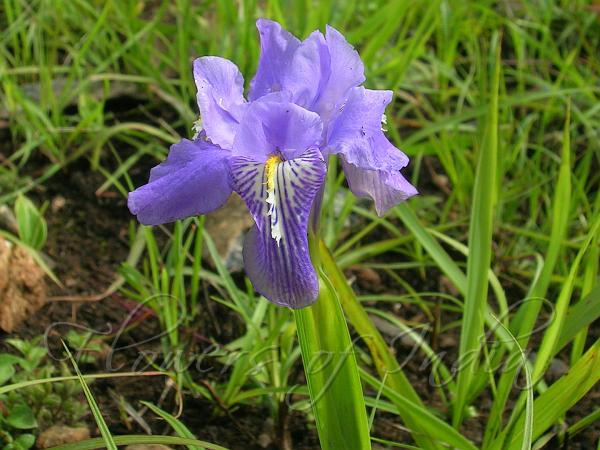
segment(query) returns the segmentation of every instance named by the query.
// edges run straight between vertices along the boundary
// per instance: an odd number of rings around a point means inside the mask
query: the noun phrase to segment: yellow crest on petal
[[[268,214],[270,217],[272,238],[276,240],[278,245],[283,235],[280,221],[278,219],[277,209],[278,207],[275,193],[276,185],[276,175],[277,167],[282,161],[280,157],[276,155],[271,155],[265,163],[265,174],[267,189],[267,196],[266,201],[269,205]]]
[[[276,155],[271,155],[267,160],[265,164],[266,181],[267,187],[267,191],[271,191],[274,189],[275,181],[275,174],[277,165],[282,161],[280,157]]]

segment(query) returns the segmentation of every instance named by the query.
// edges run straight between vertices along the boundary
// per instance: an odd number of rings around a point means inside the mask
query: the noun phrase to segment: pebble
[[[36,444],[38,448],[45,449],[61,445],[83,441],[90,438],[90,432],[88,428],[84,427],[78,427],[74,428],[61,425],[56,425],[42,432],[38,438]]]

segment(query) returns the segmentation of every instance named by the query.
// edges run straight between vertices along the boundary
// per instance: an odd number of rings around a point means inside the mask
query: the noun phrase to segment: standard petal
[[[382,130],[382,120],[385,109],[391,100],[392,91],[370,90],[361,87],[351,89],[347,101],[339,115],[329,128],[326,149],[325,153],[342,154],[347,162],[364,169],[392,171],[399,170],[408,164],[408,157],[389,142]]]
[[[356,195],[362,197],[370,197],[375,203],[377,214],[381,217],[391,208],[401,202],[418,193],[416,189],[405,179],[399,171],[389,171],[361,169],[353,164],[346,162],[342,157],[342,165],[351,191]]]
[[[167,160],[151,170],[149,183],[128,194],[128,207],[141,223],[147,225],[157,225],[188,217],[207,213],[222,206],[232,192],[229,184],[227,160],[231,153],[203,140],[190,141],[185,139],[171,147]]]
[[[248,96],[251,102],[267,94],[280,91],[282,88],[282,77],[284,70],[289,67],[294,53],[300,44],[300,40],[285,30],[276,22],[264,19],[258,19],[257,26],[260,37],[261,53],[256,74],[251,82]]]
[[[258,162],[265,162],[271,155],[280,154],[286,159],[292,159],[301,154],[308,148],[316,145],[320,141],[322,132],[322,122],[317,114],[306,110],[292,103],[279,103],[263,101],[258,101],[251,104],[239,128],[234,140],[232,151],[235,156],[247,156]]]
[[[230,61],[219,57],[208,56],[199,58],[194,61],[194,76],[197,88],[197,99],[200,110],[203,126],[210,140],[221,147],[230,149],[238,126],[243,116],[246,104],[243,95],[243,78],[237,66]]]
[[[330,77],[330,68],[331,64],[329,52],[325,38],[319,31],[315,31],[305,40],[300,45],[294,53],[291,61],[282,74],[281,81],[283,89],[293,93],[295,103],[307,109],[312,110],[320,94],[323,90]]]
[[[321,153],[314,147],[293,160],[259,163],[245,157],[233,157],[230,162],[233,189],[245,200],[257,223],[245,239],[243,255],[246,271],[256,290],[273,303],[294,308],[302,308],[314,302],[318,294],[318,280],[310,258],[307,235],[307,223],[312,205],[325,177],[326,166]]]
[[[311,109],[318,113],[326,124],[335,116],[336,109],[344,102],[348,92],[352,88],[357,87],[365,81],[364,70],[364,66],[357,51],[348,43],[342,34],[332,27],[326,26],[326,43],[329,55],[329,75],[327,80],[320,88],[319,96]]]

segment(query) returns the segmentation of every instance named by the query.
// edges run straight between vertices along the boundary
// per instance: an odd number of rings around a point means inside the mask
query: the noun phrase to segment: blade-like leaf
[[[405,397],[413,404],[423,407],[422,401],[410,383],[379,331],[374,325],[355,295],[325,244],[321,240],[320,245],[320,255],[322,264],[338,295],[343,308],[350,322],[368,347],[375,363],[376,368],[380,376],[391,389]],[[396,403],[400,415],[408,427],[415,432],[413,436],[416,442],[425,448],[436,448],[440,447],[427,434],[420,424],[420,415],[413,410],[407,409],[405,403]]]
[[[307,382],[321,446],[325,450],[336,450],[348,448],[367,450],[371,448],[366,408],[353,345],[337,294],[324,271],[320,269],[318,244],[315,237],[310,235],[311,254],[319,273],[320,283],[319,297],[314,305],[294,312]]]
[[[196,437],[182,422],[178,420],[172,415],[164,411],[160,408],[156,406],[149,402],[143,401],[141,403],[163,419],[167,422],[180,437],[190,439],[196,439]],[[193,445],[187,445],[188,450],[204,450],[204,447]]]
[[[479,157],[474,188],[469,234],[469,253],[467,267],[467,284],[459,350],[459,370],[457,380],[457,396],[455,400],[453,415],[453,423],[456,427],[462,422],[463,416],[473,377],[477,369],[482,337],[484,329],[484,312],[487,306],[488,284],[488,270],[490,266],[494,207],[496,199],[495,193],[497,170],[498,136],[498,96],[501,64],[499,39],[496,37],[491,94],[483,142],[479,152]]]
[[[97,404],[93,395],[79,369],[76,362],[73,358],[69,349],[65,342],[63,340],[63,346],[74,368],[87,400],[95,420],[98,427],[107,450],[117,450],[117,447],[112,435]]]
[[[227,448],[207,442],[193,439],[171,436],[157,436],[135,435],[128,435],[124,436],[114,436],[114,442],[120,446],[137,445],[153,445],[190,446],[203,447],[208,450],[228,450]],[[102,438],[95,438],[75,443],[53,447],[48,450],[93,450],[105,448],[105,443]]]
[[[429,436],[434,436],[439,443],[445,443],[459,450],[476,450],[477,448],[474,444],[447,423],[432,414],[429,410],[410,401],[406,397],[390,388],[364,370],[361,370],[361,377],[368,383],[388,397],[395,403],[403,405],[403,409],[412,411],[419,416],[420,429]]]
[[[32,202],[26,196],[19,195],[15,203],[15,215],[17,222],[18,229],[20,240],[36,250],[40,250],[44,246],[47,236],[47,227],[46,222],[40,212]]]
[[[594,344],[571,369],[568,373],[557,381],[534,401],[534,419],[532,436],[534,440],[540,436],[572,407],[591,389],[600,381],[600,340],[597,340]],[[506,445],[500,448],[508,450],[515,450],[519,448],[519,444],[522,439],[524,418],[523,414],[516,423],[513,433]]]

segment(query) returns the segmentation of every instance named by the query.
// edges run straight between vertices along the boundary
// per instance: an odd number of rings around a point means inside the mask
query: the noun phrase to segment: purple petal
[[[369,197],[374,200],[377,213],[381,218],[389,209],[412,196],[417,194],[417,190],[405,179],[399,171],[370,170],[360,168],[353,164],[349,163],[342,158],[342,165],[351,191],[356,195],[362,197]]]
[[[233,145],[233,154],[237,156],[247,156],[258,162],[265,162],[270,155],[281,154],[287,159],[291,159],[303,153],[308,148],[317,144],[321,138],[322,128],[322,122],[317,114],[306,110],[292,103],[279,103],[258,101],[251,104],[247,111],[235,137]]]
[[[319,113],[325,123],[328,123],[331,118],[335,115],[335,111],[344,101],[347,94],[350,89],[358,86],[365,81],[364,70],[364,66],[357,51],[348,43],[342,34],[332,27],[326,26],[326,44],[328,49],[330,61],[329,76],[325,85],[321,87],[317,101],[310,109]]]
[[[358,87],[351,90],[342,111],[335,121],[330,126],[326,153],[342,154],[347,162],[364,169],[392,171],[390,170],[399,170],[408,164],[408,157],[389,142],[382,131],[382,120],[385,109],[391,100],[392,91],[369,90],[362,87]]]
[[[300,44],[300,41],[290,33],[285,30],[276,22],[259,18],[257,25],[260,37],[261,49],[261,54],[256,74],[250,84],[249,99],[253,101],[267,94],[280,91],[282,87],[282,73],[290,64],[294,53]]]
[[[246,104],[243,95],[243,78],[238,68],[231,61],[218,57],[208,56],[199,58],[194,61],[194,76],[197,88],[197,99],[200,110],[203,126],[208,136],[212,142],[224,148],[230,149],[238,126],[243,116]]]
[[[319,31],[315,31],[304,41],[300,45],[295,52],[291,61],[282,74],[282,88],[293,93],[295,103],[309,110],[314,110],[313,107],[319,96],[325,87],[330,77],[330,72],[331,61],[325,38]]]
[[[227,160],[231,153],[203,140],[190,141],[185,139],[171,147],[167,160],[151,170],[149,183],[140,187],[128,195],[128,207],[141,223],[147,225],[157,225],[188,217],[207,213],[222,206],[232,192],[229,184]]]
[[[243,253],[246,271],[256,290],[273,303],[294,308],[302,308],[314,302],[318,294],[318,279],[310,258],[307,235],[307,224],[312,204],[323,182],[326,171],[326,165],[320,152],[315,148],[306,151],[303,155],[291,160],[276,162],[271,172],[267,164],[256,162],[246,157],[233,157],[230,162],[232,181],[235,190],[245,201],[256,221],[256,225],[246,237]],[[270,172],[272,179],[268,179]]]

